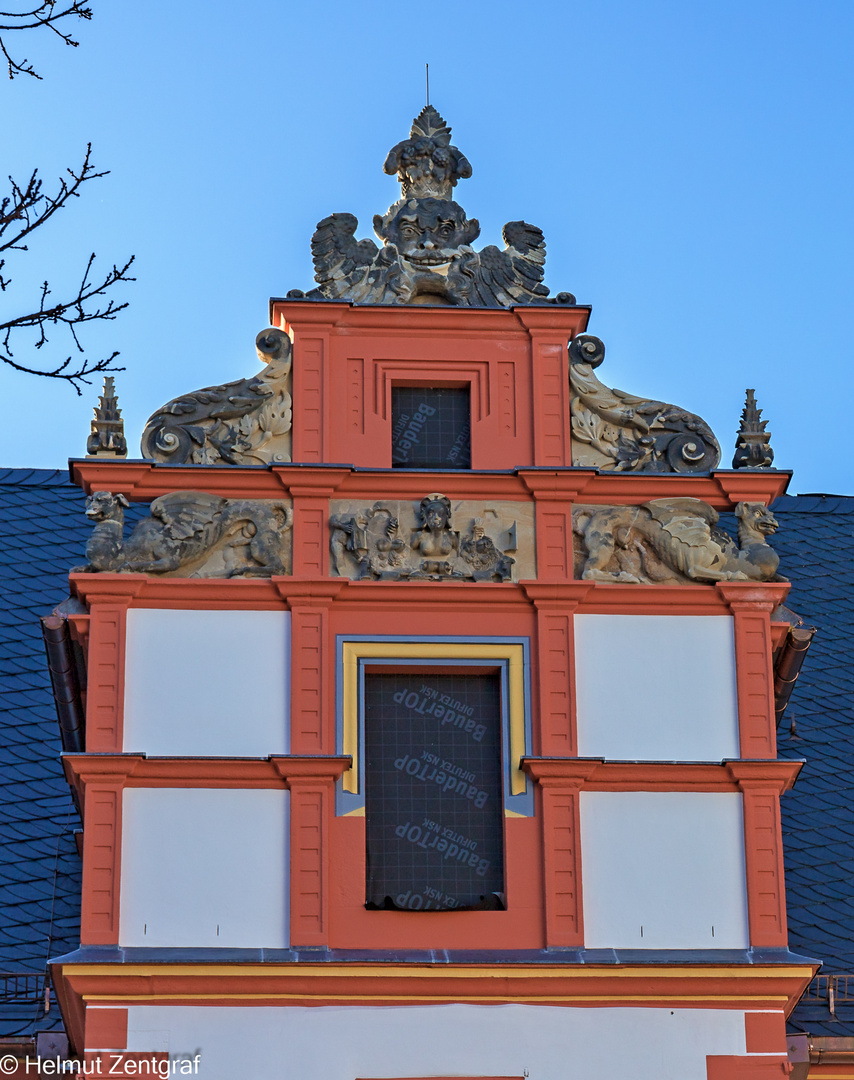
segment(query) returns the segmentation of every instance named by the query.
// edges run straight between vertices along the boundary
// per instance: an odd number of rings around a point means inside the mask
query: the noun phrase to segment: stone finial
[[[464,179],[472,176],[472,167],[463,154],[451,144],[451,129],[434,107],[427,105],[413,122],[409,138],[399,143],[390,151],[384,164],[384,171],[390,175],[398,174],[403,197],[450,199],[458,179]]]
[[[753,389],[747,389],[745,405],[742,412],[732,465],[733,469],[749,468],[754,469],[771,467],[775,455],[770,445],[771,433],[765,430],[768,420],[761,420],[762,411],[756,404]]]
[[[91,433],[87,441],[87,456],[127,457],[127,445],[124,433],[124,424],[119,407],[112,376],[105,376],[103,389],[99,399],[99,405],[94,408],[94,418],[91,423]]]

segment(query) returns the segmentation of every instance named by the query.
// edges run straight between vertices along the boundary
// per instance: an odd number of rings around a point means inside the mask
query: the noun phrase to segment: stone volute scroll
[[[128,537],[124,537],[124,510],[129,504],[124,495],[97,490],[87,500],[85,514],[95,526],[85,548],[88,564],[75,568],[75,572],[124,572],[200,578],[265,577],[290,573],[292,556],[291,533],[293,514],[290,501],[229,499],[198,491],[176,492],[160,496],[151,503],[150,516],[138,522]]]
[[[373,225],[382,247],[369,240],[355,240],[358,221],[351,213],[335,213],[320,221],[311,243],[318,288],[307,294],[308,299],[345,300],[365,304],[425,304],[497,308],[531,304],[576,303],[571,293],[560,293],[553,300],[544,284],[545,243],[542,230],[523,221],[508,222],[503,229],[504,249],[490,245],[477,252],[472,246],[480,233],[480,225],[451,197],[458,180],[470,177],[473,169],[464,155],[451,142],[451,129],[433,106],[426,106],[413,122],[409,137],[390,150],[383,169],[400,180],[402,197],[383,214],[374,216]],[[306,295],[295,289],[288,295],[294,298]]]
[[[265,367],[257,376],[217,386],[207,387],[172,400],[149,418],[142,435],[142,456],[147,459],[174,464],[266,465],[291,461],[292,415],[291,382],[292,346],[288,334],[271,327],[256,336],[256,353]]]
[[[569,351],[570,364],[572,459],[573,465],[613,471],[699,473],[714,469],[720,461],[720,447],[711,429],[700,417],[677,406],[632,395],[620,390],[610,388],[600,381],[595,372],[605,358],[605,345],[594,335],[579,335],[570,342]]]
[[[489,506],[467,502],[452,506],[450,499],[440,493],[430,493],[417,503],[405,501],[380,501],[369,507],[354,507],[334,499],[329,520],[331,567],[332,574],[357,580],[401,581],[406,580],[503,582],[533,575],[533,523],[528,505],[499,502]]]
[[[719,515],[715,509],[703,501],[692,498],[656,499],[640,506],[575,506],[573,513],[573,530],[577,538],[575,576],[582,579],[612,583],[652,583],[667,584],[714,583],[720,581],[786,581],[777,571],[779,558],[766,539],[778,529],[777,520],[764,504],[751,502],[737,503],[738,537],[736,541],[718,526]]]

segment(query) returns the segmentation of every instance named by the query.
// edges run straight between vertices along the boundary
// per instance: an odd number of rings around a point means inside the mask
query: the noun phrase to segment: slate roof
[[[824,959],[823,973],[851,973],[854,996],[854,498],[821,494],[780,497],[771,507],[781,526],[772,541],[781,558],[781,571],[793,581],[786,605],[818,629],[778,734],[779,755],[785,758],[807,759],[794,790],[782,798],[790,950]],[[834,1020],[825,1001],[799,1004],[791,1018],[792,1027],[825,1036],[854,1036],[854,1001],[838,1003]]]
[[[0,956],[0,973],[29,972],[44,974],[47,958],[75,947],[79,941],[80,865],[73,832],[81,826],[59,764],[60,738],[38,619],[66,598],[68,568],[85,561],[84,546],[91,529],[83,515],[83,496],[62,470],[0,470],[0,665]],[[55,1000],[46,1016],[42,1003],[0,1004],[0,1036],[24,1035],[61,1026],[61,1016]]]
[[[80,866],[73,834],[79,824],[59,764],[60,743],[38,620],[67,596],[67,569],[84,561],[84,547],[91,530],[82,512],[83,496],[62,470],[0,470],[0,580],[3,600],[0,617],[0,972],[44,972],[47,959],[74,951],[79,943]],[[854,497],[783,496],[773,506],[781,526],[773,541],[781,556],[781,569],[794,583],[787,605],[819,629],[783,722],[779,743],[781,756],[807,759],[796,788],[782,799],[791,951],[825,959],[824,972],[851,973],[854,994],[854,724]],[[819,1035],[854,1036],[854,1004],[839,1003],[833,1019],[825,1001],[799,1004],[792,1018],[793,1027]],[[0,1036],[24,1035],[61,1026],[55,1003],[48,1014],[35,1001],[19,1005],[0,1004]]]

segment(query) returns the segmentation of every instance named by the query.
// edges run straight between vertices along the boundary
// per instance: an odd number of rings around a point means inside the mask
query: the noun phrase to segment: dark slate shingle
[[[72,830],[80,827],[59,762],[61,748],[38,619],[66,598],[68,569],[85,561],[84,548],[91,529],[83,514],[84,495],[70,483],[65,471],[5,469],[0,470],[0,683],[0,972],[44,972],[48,957],[63,954],[79,943],[80,865]],[[58,1027],[62,1021],[55,1003],[46,1017],[43,1003],[0,1007],[0,1036],[25,1035]]]
[[[783,758],[805,758],[807,762],[796,785],[782,800],[790,948],[795,952],[824,959],[823,974],[854,973],[854,554],[854,497],[827,495],[782,496],[771,507],[781,526],[772,541],[781,558],[780,571],[792,580],[792,590],[785,604],[818,629],[779,732],[779,753]],[[818,1035],[854,1036],[854,1004],[839,1007],[834,1021],[825,1004],[799,1004],[791,1018],[792,1025]]]

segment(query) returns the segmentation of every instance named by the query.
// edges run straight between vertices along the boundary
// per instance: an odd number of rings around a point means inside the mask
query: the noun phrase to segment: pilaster
[[[350,763],[349,757],[319,757],[295,761],[286,758],[276,759],[275,763],[290,790],[290,940],[293,947],[320,947],[329,945],[329,864],[330,860],[329,823],[334,813],[334,783]]]
[[[127,612],[134,598],[138,596],[146,581],[145,574],[103,574],[77,575],[72,578],[72,588],[89,604],[90,612],[88,636],[88,679],[86,705],[86,750],[98,753],[116,753],[122,750]]]
[[[596,766],[596,762],[540,759],[524,759],[523,769],[535,779],[541,790],[547,947],[583,947],[584,943],[579,793],[585,781]]]
[[[594,586],[588,582],[579,582],[562,588],[558,596],[545,584],[526,583],[526,593],[537,611],[537,636],[538,692],[540,751],[545,756],[555,755],[574,756],[577,752],[577,720],[575,690],[574,614],[583,599]]]
[[[291,613],[291,752],[295,754],[321,754],[334,748],[334,724],[330,691],[330,663],[334,662],[329,632],[329,610],[335,598],[347,583],[343,578],[300,582],[279,577],[275,581],[281,595],[288,603]]]
[[[735,644],[740,751],[741,758],[776,758],[776,720],[774,702],[770,613],[781,603],[789,588],[789,584],[738,582],[717,583],[716,588],[726,601],[733,615]]]
[[[731,762],[728,767],[743,795],[744,833],[750,943],[755,948],[778,948],[787,946],[786,902],[780,805],[780,793],[793,783],[801,763],[791,762]],[[786,783],[781,765],[795,766]]]

